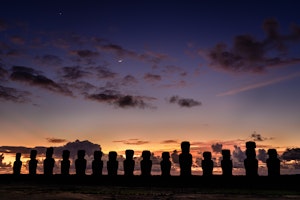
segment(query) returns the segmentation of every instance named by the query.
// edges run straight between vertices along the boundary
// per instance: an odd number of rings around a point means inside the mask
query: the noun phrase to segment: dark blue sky
[[[300,146],[299,130],[300,126],[299,90],[300,78],[299,62],[300,20],[298,16],[300,2],[296,1],[118,1],[9,1],[3,0],[0,7],[0,109],[1,145],[23,145],[27,146],[50,145],[49,141],[70,141],[87,139],[101,145],[104,151],[132,148],[139,149],[168,150],[177,148],[182,140],[191,140],[195,152],[207,149],[214,143],[221,143],[227,148],[234,149],[234,145],[244,147],[245,140],[256,139],[251,137],[254,132],[264,139],[257,144],[262,148],[277,147],[282,150],[288,147]]]

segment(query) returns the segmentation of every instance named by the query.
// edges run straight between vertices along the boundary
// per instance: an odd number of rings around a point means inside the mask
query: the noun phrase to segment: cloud
[[[153,74],[147,73],[146,73],[143,78],[145,78],[143,79],[150,82],[161,81],[161,79],[162,79],[160,75]]]
[[[88,71],[85,71],[80,68],[82,67],[77,66],[74,66],[70,67],[63,67],[62,70],[62,77],[67,79],[70,80],[74,80],[82,78],[90,74]]]
[[[81,91],[81,93],[85,94],[90,91],[93,90],[97,89],[98,88],[90,83],[83,81],[77,81],[79,82],[75,82],[74,84],[71,84],[71,87],[77,89]]]
[[[76,55],[82,58],[91,58],[99,55],[99,53],[95,51],[91,51],[91,50],[86,49],[84,50],[75,50],[71,51],[71,54]]]
[[[52,143],[64,143],[68,141],[66,139],[56,138],[46,138],[47,142]]]
[[[164,54],[155,52],[147,51],[143,53],[139,53],[131,50],[126,49],[121,46],[117,44],[111,43],[106,40],[102,39],[96,39],[97,45],[98,50],[104,53],[111,53],[115,55],[118,59],[126,57],[137,60],[151,63],[152,64],[156,65],[163,60],[168,58],[168,56]]]
[[[155,98],[143,96],[137,96],[127,95],[123,95],[116,91],[112,90],[106,90],[102,92],[94,94],[86,94],[86,98],[92,100],[94,100],[100,102],[111,104],[121,108],[131,108],[135,107],[140,108],[152,108],[154,107],[147,103],[146,102],[146,101],[155,100]]]
[[[30,84],[28,85],[36,86],[58,93],[63,94],[69,96],[73,96],[72,92],[66,87],[62,84],[57,83],[50,79],[42,75],[41,75],[35,70],[31,68],[19,66],[15,66],[11,69],[14,70],[10,76],[11,80],[23,82]]]
[[[268,157],[267,153],[265,149],[258,149],[258,152],[257,159],[263,162],[264,163],[266,163],[266,160]]]
[[[8,71],[2,67],[1,68],[1,63],[0,64],[0,81],[4,79],[5,79],[8,74]],[[1,60],[0,58],[0,63],[1,61]]]
[[[87,68],[93,70],[96,72],[98,78],[101,79],[113,79],[117,77],[118,73],[113,72],[109,69],[103,66],[98,66],[100,67],[93,67]]]
[[[257,133],[255,130],[250,136],[251,138],[251,140],[256,141],[260,141],[271,140],[274,138],[270,138],[262,137],[262,135]]]
[[[117,140],[112,142],[118,143],[122,143],[128,145],[141,145],[149,143],[149,141],[147,141],[136,139],[130,139],[126,140]]]
[[[300,72],[296,73],[294,73],[289,75],[277,78],[267,81],[262,82],[249,85],[234,89],[224,92],[217,94],[217,96],[225,96],[234,95],[242,92],[259,88],[264,87],[278,83],[284,81],[299,77],[300,76]]]
[[[212,144],[211,147],[213,152],[220,153],[221,153],[223,145],[219,143],[215,143],[217,144]]]
[[[13,36],[11,36],[10,39],[11,42],[18,45],[24,45],[25,43],[25,39],[19,36],[15,35]]]
[[[231,72],[237,72],[260,73],[266,72],[268,68],[284,66],[293,64],[300,63],[300,57],[288,57],[286,53],[288,49],[288,44],[294,43],[300,41],[300,27],[296,25],[292,25],[292,30],[290,34],[284,35],[278,32],[278,24],[277,20],[273,19],[266,19],[263,23],[263,28],[266,34],[266,38],[262,40],[258,40],[253,37],[249,35],[239,35],[235,37],[231,49],[225,43],[220,43],[216,45],[205,55],[210,62],[210,66],[216,69],[219,69]]]
[[[282,159],[285,160],[289,161],[292,160],[298,160],[299,162],[300,158],[300,148],[289,148],[285,150],[281,156]]]
[[[37,56],[34,58],[37,62],[39,64],[49,66],[49,65],[52,66],[56,66],[56,67],[61,65],[63,62],[63,60],[58,56],[50,54],[48,54],[41,56]]]
[[[126,75],[121,81],[122,85],[133,85],[138,83],[138,81],[134,76],[130,75]]]
[[[0,100],[5,101],[9,101],[17,103],[25,103],[29,101],[28,96],[30,96],[30,93],[25,91],[21,91],[14,88],[2,86],[0,84]]]
[[[179,161],[179,155],[177,151],[178,150],[174,150],[170,156],[173,162],[173,163],[177,163],[178,165]]]
[[[177,104],[181,107],[185,107],[189,108],[191,107],[203,105],[202,104],[200,101],[197,101],[193,99],[186,98],[182,98],[176,95],[177,96],[173,96],[168,99],[168,102],[173,104]]]
[[[236,145],[234,145],[234,149],[232,153],[232,155],[233,163],[237,162],[239,163],[243,163],[245,158],[246,158],[245,152],[242,151],[241,148]]]
[[[176,140],[165,140],[160,143],[165,144],[174,144],[172,143],[177,144],[180,143]]]

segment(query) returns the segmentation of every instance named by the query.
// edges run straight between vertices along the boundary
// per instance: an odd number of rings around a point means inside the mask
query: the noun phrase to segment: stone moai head
[[[190,142],[186,141],[183,141],[181,144],[182,153],[189,153],[190,151]]]
[[[112,161],[116,160],[117,158],[117,152],[113,151],[110,151],[108,157],[109,155],[109,160]]]
[[[162,156],[163,160],[169,160],[170,157],[170,153],[168,152],[162,152]]]
[[[63,150],[62,156],[64,160],[68,160],[70,155],[70,151],[68,150]]]
[[[223,159],[230,159],[231,154],[230,156],[230,150],[228,149],[222,149],[222,153]]]
[[[78,150],[77,155],[78,159],[84,159],[85,155],[85,150]]]
[[[31,150],[30,154],[30,158],[33,159],[35,159],[37,155],[37,150]]]
[[[21,158],[21,153],[16,153],[16,159],[18,162]]]
[[[278,156],[277,151],[276,149],[268,149],[268,152],[267,152],[269,156],[269,158],[277,158],[277,154]]]
[[[204,161],[205,160],[211,160],[212,157],[211,152],[205,151],[207,152],[203,152]]]
[[[125,151],[126,159],[131,160],[133,159],[134,154],[134,150],[128,149]]]
[[[150,160],[151,154],[152,153],[148,150],[144,150],[142,153],[143,160]]]
[[[46,158],[51,158],[53,154],[53,147],[49,147],[48,149],[47,147],[46,154]]]
[[[256,143],[253,141],[250,141],[246,142],[246,148],[249,149],[255,149],[256,147]]]
[[[101,160],[102,156],[102,152],[100,150],[96,150],[95,152],[94,150],[94,160]]]

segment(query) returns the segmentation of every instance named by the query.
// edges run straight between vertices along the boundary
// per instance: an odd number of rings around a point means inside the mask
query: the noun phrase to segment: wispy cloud
[[[129,145],[141,145],[149,143],[149,141],[147,141],[136,139],[130,139],[126,140],[120,140],[112,141],[116,143],[121,143]]]
[[[199,101],[189,98],[182,98],[176,95],[171,97],[168,100],[169,103],[173,104],[177,104],[181,107],[185,107],[190,108],[195,106],[199,106],[203,104]]]
[[[9,87],[1,86],[0,84],[0,101],[9,101],[17,103],[24,103],[29,101],[28,97],[30,94],[30,93],[25,91],[21,91],[17,89]]]
[[[68,141],[66,139],[56,138],[52,138],[54,137],[50,138],[46,138],[46,140],[50,143],[65,143]]]
[[[238,88],[233,89],[228,91],[217,94],[217,96],[226,96],[233,95],[250,90],[256,89],[259,88],[264,87],[278,83],[284,81],[299,77],[300,77],[300,72],[292,74],[286,76],[280,77],[270,80],[263,82],[253,84],[245,86]]]

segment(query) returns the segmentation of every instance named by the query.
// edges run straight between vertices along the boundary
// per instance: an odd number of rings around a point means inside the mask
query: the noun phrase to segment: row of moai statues
[[[246,158],[244,161],[244,165],[246,173],[246,176],[258,176],[258,162],[255,151],[256,143],[252,141],[246,142]],[[180,176],[192,176],[192,155],[190,152],[190,143],[184,140],[181,144],[181,148],[182,152],[179,156]],[[276,176],[280,175],[280,161],[276,149],[269,149],[268,152],[269,157],[266,161],[269,176]],[[231,159],[230,150],[226,149],[222,149],[222,154],[221,167],[223,176],[232,176],[233,163]],[[123,162],[124,172],[124,176],[134,176],[135,162],[133,158],[134,154],[134,150],[129,149],[125,151],[126,158]],[[141,172],[141,176],[151,176],[152,163],[151,156],[151,152],[147,150],[142,152],[142,159],[140,163]],[[211,152],[205,151],[203,154],[203,159],[201,164],[203,173],[203,176],[209,176],[213,175],[214,162],[213,161]],[[117,160],[117,152],[111,150],[108,155],[107,168],[107,174],[113,176],[118,174],[119,163]],[[85,158],[85,150],[79,150],[77,153],[77,158],[75,162],[76,175],[86,175],[87,160]],[[46,159],[43,161],[44,175],[52,175],[55,162],[53,155],[53,148],[49,147],[46,151]],[[94,159],[92,162],[92,175],[102,175],[103,166],[102,155],[102,151],[94,151]],[[160,163],[161,171],[161,176],[171,176],[171,169],[170,152],[162,152],[162,159]],[[70,165],[70,150],[64,150],[62,154],[61,167],[61,175],[69,175]],[[29,174],[34,175],[36,174],[38,160],[36,158],[37,154],[37,150],[31,150],[29,165]],[[13,166],[13,174],[20,174],[22,164],[21,157],[21,153],[16,153],[16,160]]]

